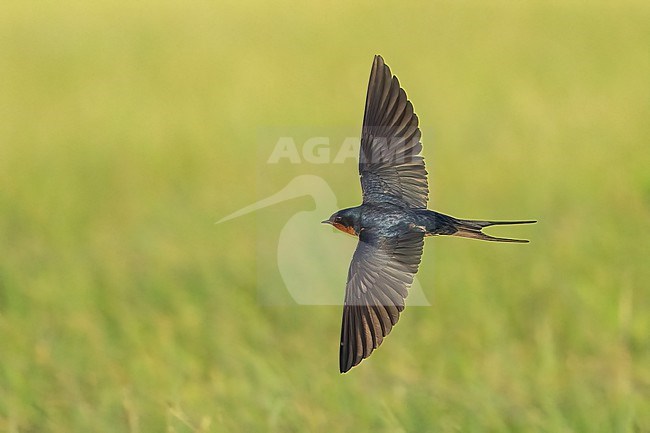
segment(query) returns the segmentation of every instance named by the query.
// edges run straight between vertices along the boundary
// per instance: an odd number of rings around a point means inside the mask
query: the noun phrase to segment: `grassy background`
[[[650,432],[650,266],[650,84],[650,7],[647,2],[439,1],[416,4],[335,1],[322,6],[280,2],[250,4],[203,2],[4,2],[0,19],[0,432],[442,431]],[[429,239],[419,279],[435,306],[409,309],[382,348],[347,376],[336,371],[341,307],[267,306],[258,302],[257,255],[253,216],[215,227],[215,220],[284,186],[287,177],[258,180],[254,161],[258,152],[256,132],[261,126],[359,125],[371,59],[380,52],[403,82],[424,125],[424,143],[432,187],[432,208],[463,217],[540,219],[538,225],[507,232],[534,240],[527,246],[495,245],[456,239]],[[353,164],[326,177],[343,207],[357,204],[360,193]],[[264,211],[271,231],[310,202],[301,198]]]

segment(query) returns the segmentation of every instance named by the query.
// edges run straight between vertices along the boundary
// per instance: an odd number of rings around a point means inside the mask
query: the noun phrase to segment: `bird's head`
[[[358,236],[360,230],[359,221],[360,217],[358,208],[350,208],[348,209],[340,210],[329,217],[329,219],[322,221],[322,223],[329,224],[337,229],[354,236]]]

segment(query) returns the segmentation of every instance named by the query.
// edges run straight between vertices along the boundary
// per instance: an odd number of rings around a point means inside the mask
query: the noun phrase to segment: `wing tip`
[[[340,359],[339,370],[340,374],[344,374],[350,371],[354,367],[360,364],[363,360],[367,358],[362,356],[358,359],[354,358],[350,359],[349,355],[346,351],[341,351],[340,355]]]
[[[384,69],[388,68],[383,57],[381,55],[377,54],[375,56],[374,54],[373,64],[373,68],[377,70],[378,71],[384,68]]]
[[[342,341],[341,343],[339,357],[339,368],[340,374],[348,373],[352,368],[360,363],[362,359],[357,359],[353,356],[351,356],[353,352],[350,348],[346,347],[345,343]]]

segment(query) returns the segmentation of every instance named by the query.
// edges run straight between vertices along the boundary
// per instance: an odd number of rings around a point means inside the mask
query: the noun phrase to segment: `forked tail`
[[[538,222],[534,220],[516,221],[491,221],[469,220],[455,219],[455,227],[457,231],[450,235],[454,236],[477,239],[489,241],[500,242],[529,243],[529,240],[520,239],[504,238],[490,236],[482,232],[483,228],[496,225],[506,225],[529,224]]]

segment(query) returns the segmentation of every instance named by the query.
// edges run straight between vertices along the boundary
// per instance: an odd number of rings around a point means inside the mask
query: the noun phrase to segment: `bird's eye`
[[[335,222],[339,222],[341,221],[341,217],[340,216],[336,216],[338,217],[335,217]]]

